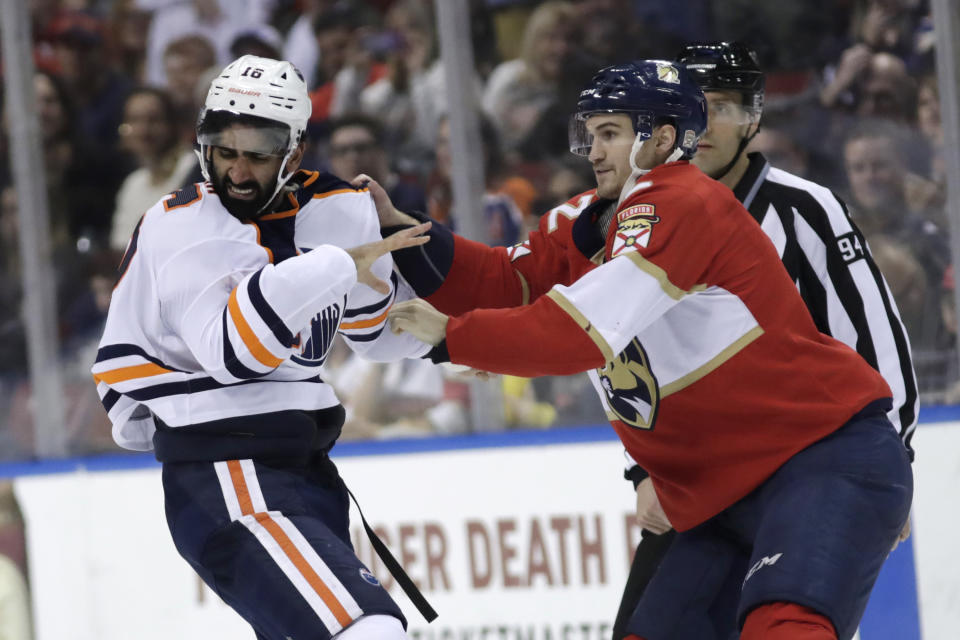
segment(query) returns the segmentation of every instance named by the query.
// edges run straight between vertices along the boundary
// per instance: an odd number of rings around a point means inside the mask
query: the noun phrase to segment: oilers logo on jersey
[[[648,356],[636,337],[616,358],[597,371],[602,386],[606,394],[607,403],[616,418],[625,424],[638,429],[652,429],[656,419],[660,397],[659,385],[650,368]]]
[[[308,334],[305,330],[300,336],[302,345],[300,354],[291,355],[291,360],[305,366],[321,366],[326,358],[340,324],[343,304],[333,304],[324,309],[312,319]]]

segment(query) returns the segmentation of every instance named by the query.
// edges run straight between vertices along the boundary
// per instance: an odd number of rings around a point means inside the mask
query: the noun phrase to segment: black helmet
[[[744,107],[755,112],[758,117],[763,107],[765,81],[763,72],[760,68],[756,52],[744,43],[738,42],[713,42],[691,44],[684,47],[676,57],[677,61],[685,65],[704,91],[717,90],[730,90],[742,92]]]

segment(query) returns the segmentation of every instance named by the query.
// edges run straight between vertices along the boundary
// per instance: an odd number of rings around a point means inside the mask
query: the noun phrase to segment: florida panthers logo
[[[300,354],[291,356],[292,361],[305,366],[317,367],[323,364],[328,354],[331,345],[340,323],[342,312],[342,304],[333,304],[324,309],[312,319],[309,331],[302,331],[299,338],[302,342]]]
[[[673,65],[665,63],[657,63],[657,71],[658,79],[664,82],[674,84],[679,84],[680,82],[679,70]]]
[[[632,427],[642,429],[652,429],[656,419],[660,397],[659,386],[650,369],[647,354],[636,338],[615,359],[597,371],[602,386],[606,394],[607,402],[615,416],[624,423]]]
[[[631,250],[637,250],[648,246],[654,225],[660,222],[660,218],[655,214],[655,206],[651,204],[640,204],[629,207],[617,215],[617,228],[611,253],[612,258]]]

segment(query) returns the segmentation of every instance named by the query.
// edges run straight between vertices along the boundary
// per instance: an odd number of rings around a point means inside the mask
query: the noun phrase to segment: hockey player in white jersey
[[[99,393],[113,424],[113,437],[122,448],[154,451],[162,463],[166,516],[177,549],[212,589],[252,625],[259,639],[406,638],[401,610],[353,552],[349,539],[347,492],[327,454],[340,433],[345,411],[318,373],[337,332],[357,351],[378,361],[422,356],[429,347],[413,338],[382,330],[393,301],[410,297],[409,288],[393,272],[389,250],[425,243],[425,225],[381,240],[376,211],[369,194],[325,173],[300,169],[311,106],[302,76],[291,63],[246,55],[230,64],[213,81],[196,127],[201,165],[206,180],[165,197],[142,216],[126,251],[93,372]]]

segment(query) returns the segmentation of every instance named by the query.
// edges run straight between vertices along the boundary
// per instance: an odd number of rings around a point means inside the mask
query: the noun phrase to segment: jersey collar
[[[758,152],[753,152],[748,154],[749,164],[745,173],[733,190],[735,197],[743,204],[744,208],[749,209],[753,201],[771,166],[764,156]]]

